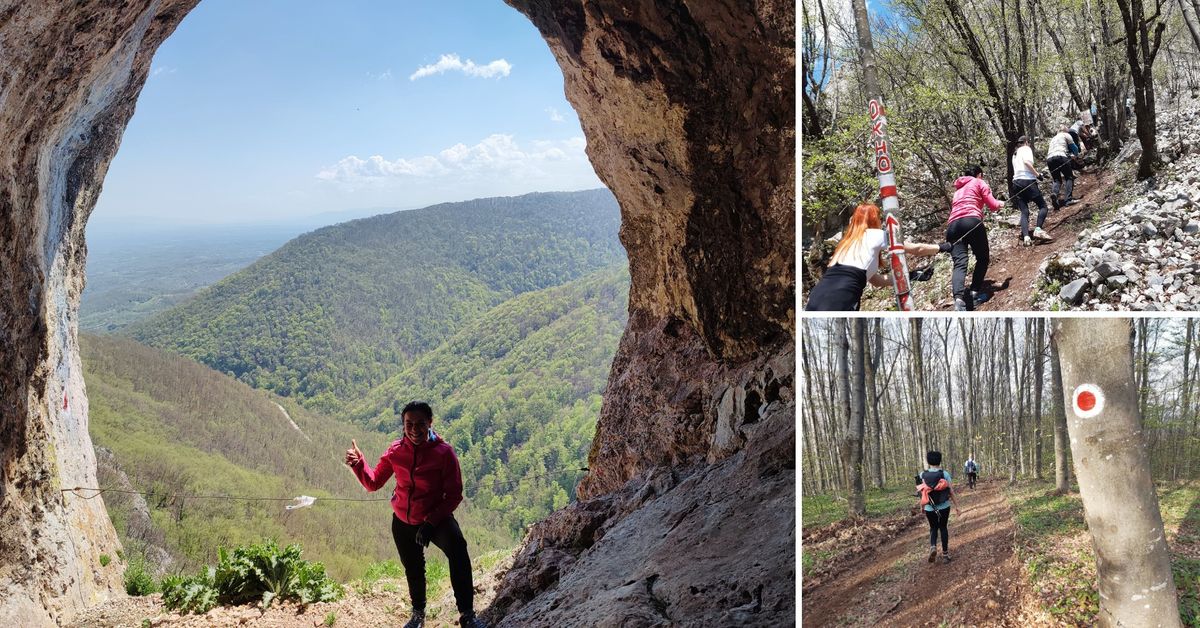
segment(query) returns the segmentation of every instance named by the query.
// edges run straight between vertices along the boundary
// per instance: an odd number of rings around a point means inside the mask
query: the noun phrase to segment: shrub
[[[140,559],[135,559],[127,565],[124,575],[124,584],[127,594],[134,596],[142,596],[149,595],[157,591],[153,577],[147,572],[145,562]]]
[[[234,605],[260,601],[265,609],[276,599],[293,599],[303,604],[338,600],[343,593],[342,587],[326,576],[323,564],[301,560],[301,546],[293,544],[281,550],[273,540],[262,544],[236,548],[231,552],[221,547],[218,564],[191,578],[177,577],[165,578],[163,582],[163,603],[168,609],[188,612],[205,613],[217,604]]]
[[[105,567],[109,565],[111,561],[111,559],[107,554],[103,554],[99,556],[99,560],[101,567]]]

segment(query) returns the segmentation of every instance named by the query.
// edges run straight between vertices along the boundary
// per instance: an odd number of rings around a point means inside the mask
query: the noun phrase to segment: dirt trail
[[[1015,521],[1001,489],[1002,481],[981,482],[975,490],[959,488],[959,501],[963,512],[950,517],[950,563],[927,563],[928,526],[922,514],[914,517],[914,523],[892,533],[891,537],[847,561],[834,572],[803,592],[803,625],[807,627],[844,626],[1046,626],[1032,613],[1024,612],[1021,569],[1014,551]]]
[[[988,228],[991,259],[986,279],[988,288],[984,289],[993,293],[992,299],[977,308],[982,311],[1000,311],[1029,310],[1039,267],[1050,255],[1073,248],[1081,231],[1090,226],[1092,214],[1104,208],[1117,174],[1111,169],[1101,169],[1079,175],[1075,183],[1075,196],[1081,201],[1057,210],[1050,207],[1044,226],[1045,230],[1055,239],[1051,242],[1038,242],[1030,249],[1019,244],[1019,228],[1005,225]],[[1048,205],[1050,201],[1051,182],[1040,184]],[[1003,211],[1006,216],[1020,216],[1014,207],[1006,207]],[[1030,227],[1036,222],[1037,207],[1033,205],[1030,212]],[[946,305],[946,309],[953,308],[951,299]]]

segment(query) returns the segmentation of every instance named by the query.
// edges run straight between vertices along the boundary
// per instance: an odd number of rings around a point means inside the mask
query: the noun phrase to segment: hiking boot
[[[954,302],[954,311],[969,311],[965,302],[964,299],[955,297]]]
[[[928,563],[934,563],[937,555],[937,551],[936,546],[930,548],[928,556]]]
[[[1024,236],[1022,244],[1027,247],[1032,246],[1032,241],[1030,237],[1028,236]]]
[[[462,628],[488,628],[487,624],[473,614],[460,616],[459,625]]]
[[[1053,237],[1051,236],[1040,227],[1037,227],[1033,232],[1033,237],[1041,240],[1048,241],[1052,241]]]
[[[990,298],[991,295],[987,293],[976,293],[974,297],[974,305],[977,307],[982,304],[987,302]]]
[[[425,612],[422,610],[418,611],[414,611],[411,618],[402,628],[424,628],[425,624]]]
[[[1057,210],[1063,205],[1059,200],[1058,196],[1052,194],[1050,198],[1051,200],[1052,210]]]
[[[942,558],[943,563],[950,563],[952,559],[950,557],[947,553],[943,553]]]

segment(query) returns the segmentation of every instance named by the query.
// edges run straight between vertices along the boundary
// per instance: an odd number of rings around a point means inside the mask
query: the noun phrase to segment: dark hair
[[[967,176],[978,177],[983,173],[983,168],[977,164],[969,165],[965,168],[963,172],[963,176]]]
[[[413,412],[422,415],[428,420],[432,420],[433,416],[432,410],[429,404],[423,401],[412,401],[405,405],[400,415],[402,419],[406,413]]]
[[[1028,137],[1024,135],[1021,135],[1017,140],[1017,145],[1019,146],[1028,144]]]
[[[942,461],[942,453],[938,451],[928,451],[926,458],[928,464],[934,466],[939,466]]]

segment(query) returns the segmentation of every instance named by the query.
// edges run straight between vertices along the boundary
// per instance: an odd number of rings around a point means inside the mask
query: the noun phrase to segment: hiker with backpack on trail
[[[374,468],[367,464],[365,456],[354,441],[346,453],[345,462],[368,493],[382,488],[393,474],[397,479],[391,502],[392,511],[391,530],[405,573],[414,614],[403,628],[425,628],[426,595],[425,549],[431,542],[443,551],[448,559],[451,585],[460,615],[460,628],[487,628],[485,623],[476,617],[473,605],[474,589],[467,543],[452,513],[463,500],[463,485],[459,463],[453,448],[432,430],[433,413],[428,403],[413,401],[402,409],[403,436],[387,449]]]
[[[950,251],[953,262],[952,287],[956,311],[969,311],[987,300],[990,295],[981,292],[989,263],[989,247],[986,229],[983,221],[985,205],[989,211],[996,211],[1004,204],[994,197],[989,186],[983,177],[983,168],[978,165],[971,165],[964,170],[963,175],[954,182],[956,190],[947,224],[946,238]],[[970,288],[964,287],[968,264],[968,249],[974,254],[975,261]]]
[[[1066,126],[1062,126],[1057,134],[1051,139],[1047,155],[1047,165],[1053,178],[1051,199],[1052,205],[1055,210],[1066,206],[1073,201],[1074,177],[1074,164],[1071,147],[1074,137]]]
[[[952,504],[957,515],[962,516],[951,484],[952,479],[950,474],[941,468],[942,454],[937,451],[928,451],[926,458],[928,468],[916,477],[916,485],[920,500],[917,506],[922,508],[930,526],[930,548],[927,562],[934,563],[937,555],[937,542],[940,535],[943,561],[948,564],[951,560],[948,551],[948,523]]]
[[[855,210],[849,223],[835,249],[831,260],[822,277],[810,292],[805,309],[809,311],[857,311],[867,284],[883,287],[891,286],[890,279],[878,273],[881,255],[886,254],[887,237],[881,226],[880,210],[875,204],[861,204]],[[915,256],[930,256],[939,253],[939,246],[934,244],[904,243],[905,254]]]
[[[976,485],[979,468],[979,464],[973,459],[973,452],[964,465],[964,470],[967,475],[969,488],[974,489]]]
[[[1034,157],[1027,136],[1020,136],[1012,158],[1013,176],[1010,195],[1020,212],[1021,243],[1025,246],[1032,246],[1029,228],[1029,203],[1035,203],[1039,208],[1035,227],[1031,236],[1040,240],[1049,241],[1054,239],[1042,229],[1047,213],[1047,206],[1038,184],[1043,175],[1038,172],[1034,164]]]

